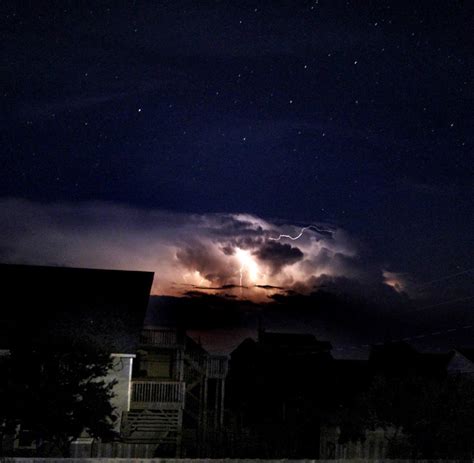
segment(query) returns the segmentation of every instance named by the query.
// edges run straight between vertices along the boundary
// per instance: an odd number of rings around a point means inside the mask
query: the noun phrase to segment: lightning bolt
[[[280,234],[277,238],[273,237],[269,237],[268,239],[274,241],[279,241],[283,238],[287,238],[294,241],[297,240],[302,237],[305,231],[311,229],[315,230],[315,231],[320,233],[322,232],[326,232],[330,231],[316,226],[314,225],[310,225],[305,227],[301,228],[300,232],[295,236],[293,236],[286,234]]]
[[[243,285],[242,287],[243,279],[243,274],[244,266],[243,263],[239,270],[240,276],[240,280],[239,284],[240,288],[240,295],[242,298],[243,292]]]

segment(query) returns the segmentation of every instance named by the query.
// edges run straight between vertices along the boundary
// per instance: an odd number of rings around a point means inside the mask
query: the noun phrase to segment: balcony
[[[177,330],[173,329],[165,328],[144,328],[141,333],[140,339],[140,343],[144,346],[148,346],[168,348],[176,348],[182,345],[179,338]]]
[[[185,398],[185,383],[172,381],[132,381],[131,400],[131,409],[153,410],[154,409],[180,409],[184,408]]]

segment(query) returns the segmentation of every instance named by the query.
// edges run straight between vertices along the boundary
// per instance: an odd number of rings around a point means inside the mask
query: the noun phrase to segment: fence
[[[286,459],[270,460],[248,459],[208,459],[202,458],[188,459],[162,458],[132,457],[86,458],[32,458],[0,457],[0,463],[121,463],[130,462],[132,458],[134,463],[262,463],[263,460],[266,463],[368,463],[472,463],[472,460],[414,460],[384,459],[380,460],[358,459],[322,460],[307,459],[293,460]],[[129,446],[134,445],[146,445],[144,444],[120,444]]]

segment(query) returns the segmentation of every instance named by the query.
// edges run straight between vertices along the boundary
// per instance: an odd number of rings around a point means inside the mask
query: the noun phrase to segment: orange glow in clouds
[[[259,269],[259,267],[255,259],[250,252],[250,251],[237,248],[235,255],[239,265],[239,276],[240,274],[239,283],[240,286],[249,285],[261,284],[261,280],[263,273]]]

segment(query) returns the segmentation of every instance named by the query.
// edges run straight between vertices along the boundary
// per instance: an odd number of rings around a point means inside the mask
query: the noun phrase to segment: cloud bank
[[[140,209],[112,203],[99,202],[42,204],[19,199],[0,199],[0,262],[153,271],[155,276],[152,294],[180,295],[197,290],[257,300],[261,300],[283,291],[311,292],[329,281],[354,281],[369,285],[381,285],[398,290],[402,287],[394,282],[396,274],[390,274],[389,280],[382,269],[364,261],[361,246],[342,229],[328,224],[314,223],[314,227],[303,230],[301,226],[244,214],[216,213],[199,215]]]

